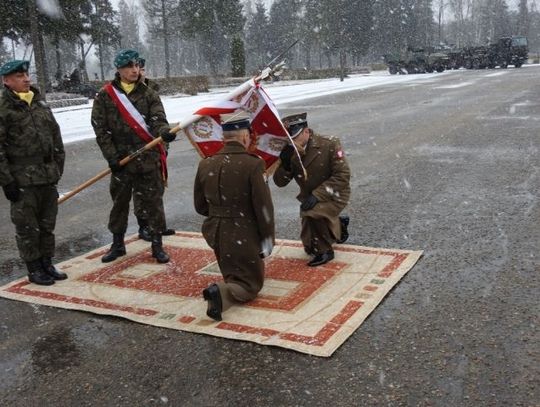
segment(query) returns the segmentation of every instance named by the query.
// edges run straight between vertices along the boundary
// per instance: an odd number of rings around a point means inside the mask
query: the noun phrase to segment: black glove
[[[169,143],[175,140],[176,136],[176,133],[172,133],[168,130],[170,129],[164,129],[166,130],[162,131],[160,135],[163,141]]]
[[[12,202],[17,202],[20,198],[20,190],[15,181],[12,182],[2,187],[5,195],[8,200]]]
[[[314,196],[313,195],[309,195],[302,203],[300,207],[302,209],[300,210],[306,211],[312,209],[318,203],[318,199]]]
[[[112,160],[107,164],[109,164],[109,168],[110,168],[113,174],[119,173],[119,172],[123,171],[124,167],[120,165],[120,161],[118,160]]]
[[[284,147],[280,153],[279,157],[281,161],[283,167],[286,171],[290,171],[291,169],[291,160],[294,153],[294,149],[292,145],[289,144]]]

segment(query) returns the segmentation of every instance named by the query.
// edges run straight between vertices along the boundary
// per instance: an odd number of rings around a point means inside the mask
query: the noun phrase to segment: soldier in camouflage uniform
[[[104,87],[100,91],[95,99],[92,111],[92,120],[97,142],[112,171],[110,191],[113,202],[108,226],[113,235],[113,243],[108,253],[102,257],[102,262],[110,262],[126,253],[124,239],[128,221],[129,205],[132,194],[136,195],[139,203],[137,210],[144,211],[143,218],[147,220],[152,242],[152,255],[159,263],[167,263],[169,259],[162,246],[162,233],[165,227],[165,221],[162,196],[164,192],[164,174],[159,149],[153,148],[141,154],[123,167],[119,163],[121,159],[142,148],[146,143],[124,119],[114,101]],[[114,62],[118,72],[111,84],[119,94],[124,94],[132,105],[142,116],[150,133],[155,137],[161,136],[165,142],[173,141],[176,135],[170,132],[163,106],[157,93],[140,83],[139,58],[138,52],[133,50],[123,50],[117,54]]]
[[[56,186],[63,172],[65,155],[59,127],[51,111],[36,88],[30,86],[30,79],[28,73],[29,61],[13,60],[0,67],[4,88],[0,94],[0,183],[6,197],[11,203],[11,218],[16,230],[16,239],[20,257],[25,261],[31,282],[42,285],[50,285],[59,280],[67,278],[66,274],[58,271],[52,264],[55,248],[54,228],[56,223],[58,194]]]
[[[323,137],[313,132],[308,126],[306,113],[301,113],[283,118],[283,123],[297,146],[301,156],[302,166],[291,145],[287,145],[280,154],[280,164],[273,176],[274,181],[278,187],[284,187],[294,178],[300,189],[297,199],[301,202],[300,213],[302,223],[301,238],[306,252],[314,257],[308,262],[309,266],[315,267],[326,263],[334,258],[332,243],[344,243],[348,237],[347,227],[349,222],[349,217],[339,215],[348,203],[350,195],[350,170],[338,138],[331,138]],[[307,173],[307,179],[304,175],[303,166]]]
[[[139,207],[137,196],[134,196],[134,204],[136,217],[139,227],[139,238],[147,241],[151,241],[151,237],[150,233],[148,229],[148,222],[144,216],[144,212],[138,209],[138,205]],[[145,64],[146,60],[143,58],[139,58],[139,62],[140,74],[139,82],[140,82],[156,92],[157,93],[159,92],[160,88],[157,82],[146,77]],[[175,230],[166,226],[162,233],[163,236],[175,235]],[[168,148],[168,144],[166,147]]]

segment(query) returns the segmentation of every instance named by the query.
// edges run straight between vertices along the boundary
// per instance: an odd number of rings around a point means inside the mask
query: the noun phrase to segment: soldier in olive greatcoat
[[[152,255],[160,263],[169,262],[169,256],[165,253],[162,243],[162,233],[165,228],[165,220],[163,204],[163,196],[166,178],[166,163],[164,151],[158,146],[144,152],[122,167],[119,161],[145,146],[152,139],[159,136],[166,142],[173,141],[176,135],[171,133],[159,95],[140,82],[139,55],[136,50],[122,50],[116,56],[114,61],[117,71],[114,80],[102,88],[95,99],[92,111],[92,120],[97,142],[112,171],[110,189],[113,205],[110,213],[108,226],[113,235],[113,243],[108,253],[102,257],[102,262],[110,262],[126,254],[124,238],[127,227],[130,200],[133,194],[138,196],[139,205],[134,206],[136,210],[145,212],[143,218],[147,220],[152,242]]]
[[[200,214],[206,216],[202,228],[202,232],[209,246],[214,250],[224,281],[212,284],[203,291],[203,298],[208,301],[207,315],[215,320],[221,320],[221,314],[233,304],[246,302],[255,298],[264,285],[264,265],[263,258],[271,254],[274,242],[274,212],[270,192],[265,174],[265,163],[261,158],[247,151],[250,141],[250,123],[248,117],[241,117],[238,113],[233,115],[234,120],[222,114],[222,126],[225,145],[219,153],[200,161],[194,185],[194,202],[196,211]]]
[[[302,164],[295,153],[292,145],[285,146],[280,155],[280,164],[273,176],[275,184],[279,187],[284,187],[294,178],[300,188],[297,198],[301,203],[300,212],[302,223],[301,237],[306,253],[314,256],[308,266],[318,266],[326,263],[334,258],[332,243],[344,243],[348,237],[347,227],[349,222],[349,217],[339,215],[348,203],[350,195],[350,170],[338,137],[327,138],[314,133],[308,126],[306,112],[285,117],[282,121],[298,149],[300,153]]]
[[[67,278],[66,274],[59,271],[51,264],[55,249],[55,239],[54,232],[58,208],[57,203],[58,196],[57,185],[63,172],[65,156],[64,149],[59,127],[50,109],[36,88],[30,86],[30,78],[28,74],[29,61],[13,60],[3,65],[0,69],[4,86],[0,94],[0,183],[6,197],[11,203],[11,218],[16,230],[16,239],[20,257],[26,262],[30,282],[42,285],[52,285],[54,281]]]

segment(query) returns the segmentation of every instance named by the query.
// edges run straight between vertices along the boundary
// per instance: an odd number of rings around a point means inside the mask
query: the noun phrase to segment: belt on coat
[[[246,214],[235,208],[224,206],[218,206],[210,205],[209,208],[209,217],[228,218],[234,218],[245,217]]]

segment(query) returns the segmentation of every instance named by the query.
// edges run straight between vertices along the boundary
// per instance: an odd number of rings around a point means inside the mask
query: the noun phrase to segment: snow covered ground
[[[341,82],[336,78],[320,80],[292,81],[286,81],[271,83],[263,85],[267,92],[279,109],[287,104],[315,97],[385,85],[409,82],[423,82],[452,73],[451,72],[416,75],[390,75],[385,72],[376,72],[365,75],[353,75]],[[95,137],[90,121],[92,100],[89,105],[52,109],[61,129],[64,143],[70,143]],[[166,96],[162,97],[168,120],[172,123],[180,122],[184,118],[189,116],[200,107],[204,106],[213,101],[223,99],[234,88],[219,88],[194,96]]]

